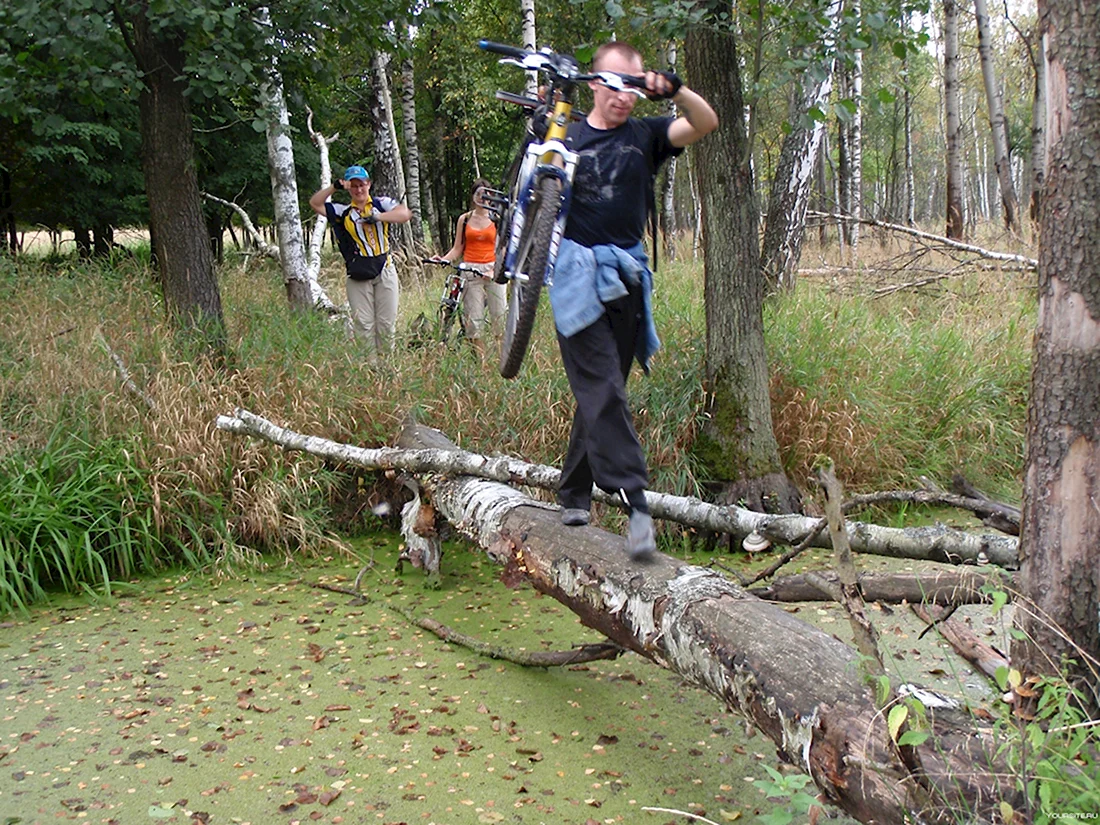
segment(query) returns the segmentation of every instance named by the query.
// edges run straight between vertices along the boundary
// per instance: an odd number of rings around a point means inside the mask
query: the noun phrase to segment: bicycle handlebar
[[[458,262],[445,260],[435,260],[427,258],[422,258],[421,261],[424,264],[453,267],[458,270],[469,271],[473,271],[473,267],[469,264],[463,261]]]
[[[478,41],[478,46],[483,50],[501,54],[521,60],[530,53],[523,49],[482,39]]]
[[[521,68],[532,71],[539,70],[555,75],[559,74],[559,58],[564,58],[574,68],[576,64],[571,57],[547,52],[535,52],[482,39],[478,41],[478,46],[483,50],[501,54],[512,60]],[[601,71],[589,74],[574,74],[571,70],[568,75],[573,82],[599,81],[604,85],[616,91],[629,91],[641,97],[646,96],[646,83],[644,77],[617,73],[608,71]],[[509,99],[508,102],[527,104],[515,99]],[[538,57],[542,60],[531,60]]]

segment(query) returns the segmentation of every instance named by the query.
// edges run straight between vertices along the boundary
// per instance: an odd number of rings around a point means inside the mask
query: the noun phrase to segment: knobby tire
[[[458,308],[442,307],[438,310],[438,326],[439,332],[438,337],[441,342],[446,343],[450,340],[453,326],[458,312]]]
[[[528,282],[512,280],[507,321],[501,352],[500,374],[509,380],[517,375],[528,348],[535,321],[539,301],[544,281],[554,226],[560,206],[561,181],[554,177],[547,177],[538,182],[535,207],[527,216],[519,246],[520,254],[514,265],[514,273],[525,272],[528,276]],[[510,327],[514,316],[515,322],[514,330]]]

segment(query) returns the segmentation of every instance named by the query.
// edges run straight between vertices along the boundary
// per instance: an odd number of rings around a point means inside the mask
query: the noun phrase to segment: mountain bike
[[[463,262],[439,261],[428,259],[422,259],[422,263],[431,265],[451,267],[452,271],[444,283],[436,316],[435,339],[445,343],[449,341],[457,328],[456,340],[466,335],[466,328],[462,310],[462,300],[468,277],[480,277],[480,271],[470,264]]]
[[[574,114],[574,97],[579,84],[596,80],[618,91],[632,91],[644,97],[645,78],[626,76],[611,72],[582,74],[572,55],[558,54],[546,49],[534,52],[481,39],[479,48],[505,56],[499,62],[546,76],[540,99],[498,91],[497,98],[528,109],[527,133],[517,153],[503,191],[487,193],[486,199],[500,216],[495,274],[498,283],[509,283],[509,295],[501,353],[500,374],[509,379],[517,375],[529,345],[543,285],[549,286],[569,210],[573,181],[579,156],[565,146],[567,127]]]

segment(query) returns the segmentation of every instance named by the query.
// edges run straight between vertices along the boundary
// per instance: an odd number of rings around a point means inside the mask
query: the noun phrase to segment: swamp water
[[[767,800],[751,782],[778,765],[774,747],[763,735],[753,736],[711,696],[636,655],[556,669],[527,668],[479,655],[411,625],[393,606],[508,650],[558,650],[601,640],[562,605],[527,588],[505,590],[492,563],[461,545],[449,545],[443,559],[443,589],[426,591],[420,570],[395,574],[396,538],[376,535],[356,542],[356,551],[373,566],[362,579],[367,602],[314,586],[321,582],[349,589],[362,563],[336,557],[301,568],[280,568],[228,582],[177,574],[138,582],[111,604],[61,598],[24,616],[8,616],[0,629],[0,825],[20,823],[361,823],[447,825],[466,823],[568,824],[689,822],[678,810],[720,822],[750,822],[785,807],[785,800]],[[802,606],[798,612],[847,630],[841,614],[832,606]],[[911,642],[916,634],[899,624],[891,633]],[[922,666],[943,669],[933,651]]]

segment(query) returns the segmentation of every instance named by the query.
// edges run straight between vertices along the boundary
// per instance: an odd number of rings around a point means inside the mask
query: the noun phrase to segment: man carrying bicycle
[[[650,305],[652,279],[643,245],[648,206],[654,203],[654,178],[661,164],[718,127],[718,118],[711,106],[672,73],[645,71],[641,53],[624,42],[613,41],[598,48],[590,71],[645,77],[646,95],[652,99],[672,99],[683,114],[678,117],[631,117],[638,96],[630,90],[617,91],[597,81],[590,81],[595,104],[585,120],[570,126],[566,145],[581,156],[573,183],[572,203],[550,291],[562,360],[577,405],[558,493],[564,525],[588,524],[592,484],[621,496],[630,510],[626,549],[633,560],[648,559],[656,550],[654,527],[645,498],[648,476],[645,457],[635,430],[626,395],[626,380],[635,357],[645,370],[658,345]]]

